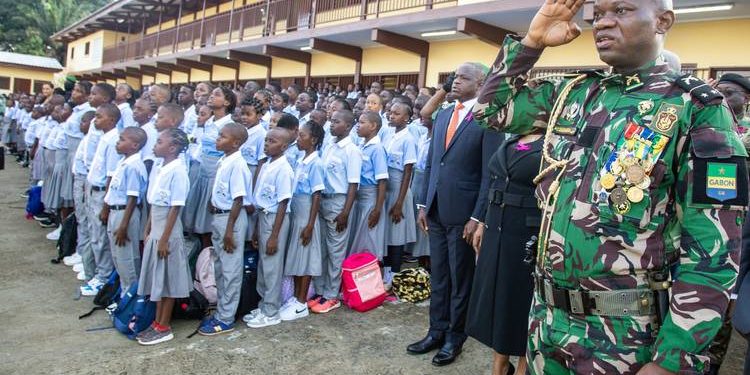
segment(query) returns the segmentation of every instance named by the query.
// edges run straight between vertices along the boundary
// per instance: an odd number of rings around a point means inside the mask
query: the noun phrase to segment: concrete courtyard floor
[[[111,325],[106,313],[101,310],[83,321],[76,318],[92,307],[91,298],[77,298],[76,289],[80,284],[68,266],[51,264],[49,260],[56,255],[53,242],[44,239],[49,230],[40,228],[34,220],[24,220],[25,200],[18,195],[27,184],[28,170],[19,168],[12,159],[6,158],[6,169],[0,172],[0,316],[4,327],[0,339],[0,374],[265,374],[490,374],[492,351],[470,338],[456,364],[439,369],[430,364],[431,355],[413,356],[406,354],[405,346],[423,335],[427,330],[428,310],[427,305],[389,304],[363,314],[342,308],[330,314],[308,318],[258,330],[241,325],[232,333],[216,337],[186,337],[196,326],[196,321],[175,321],[175,340],[155,347],[142,347],[112,329],[86,331]],[[746,342],[735,333],[722,374],[741,374]]]

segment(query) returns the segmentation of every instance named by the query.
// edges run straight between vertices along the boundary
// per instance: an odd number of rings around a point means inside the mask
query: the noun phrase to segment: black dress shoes
[[[453,363],[462,351],[462,344],[457,345],[450,343],[445,343],[440,349],[438,353],[434,356],[432,360],[432,364],[436,366],[444,366]]]
[[[407,352],[410,354],[424,354],[437,349],[443,346],[444,340],[442,339],[436,339],[428,334],[425,338],[415,343],[411,344],[407,346]]]

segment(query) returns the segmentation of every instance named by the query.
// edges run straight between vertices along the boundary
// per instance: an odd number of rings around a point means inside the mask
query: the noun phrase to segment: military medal
[[[620,187],[618,187],[611,191],[610,197],[609,197],[613,204],[617,205],[621,205],[627,202],[628,201],[626,193],[624,189]]]
[[[607,173],[601,177],[600,182],[601,185],[604,189],[609,190],[615,187],[616,178],[613,174]]]
[[[650,161],[652,160],[646,159],[645,159],[641,161],[641,166],[646,172],[646,173],[650,172],[653,167],[653,162]]]
[[[620,163],[616,161],[612,164],[611,169],[611,171],[616,175],[618,175],[623,172],[622,171],[623,169]]]
[[[638,110],[640,115],[644,115],[648,113],[653,109],[654,105],[654,104],[653,100],[650,99],[639,102],[638,106]]]
[[[624,158],[623,157],[622,164],[625,167],[629,167],[636,164],[636,162],[637,162],[635,158],[631,156],[628,156]]]
[[[629,201],[633,203],[638,203],[642,201],[644,197],[644,191],[635,186],[633,186],[628,189],[626,194]]]
[[[646,175],[644,169],[640,165],[634,164],[636,165],[629,166],[625,172],[627,177],[628,182],[635,185],[639,184],[643,180]]]
[[[636,185],[639,188],[643,190],[645,190],[649,188],[651,184],[651,180],[647,175],[640,183]]]
[[[614,207],[614,211],[618,214],[623,215],[629,212],[631,206],[629,202],[625,201],[624,203],[615,205]]]

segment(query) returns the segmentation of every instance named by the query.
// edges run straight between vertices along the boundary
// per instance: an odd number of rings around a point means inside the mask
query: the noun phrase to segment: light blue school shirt
[[[24,141],[27,146],[31,147],[38,136],[38,132],[42,129],[43,125],[40,117],[40,119],[33,120],[29,123],[28,127],[24,136]]]
[[[85,162],[86,151],[88,148],[89,134],[84,135],[84,136],[79,144],[75,154],[71,168],[73,174],[85,177],[88,173],[88,167]]]
[[[324,169],[320,157],[317,152],[313,152],[299,161],[295,170],[295,176],[294,195],[300,194],[303,195],[312,195],[314,192],[323,191],[325,187],[324,182]]]
[[[191,134],[197,123],[197,114],[195,104],[192,104],[188,109],[184,110],[184,115],[183,120],[179,126],[179,129],[183,130],[187,134]]]
[[[104,198],[105,203],[110,206],[123,205],[127,204],[128,197],[136,197],[136,203],[140,204],[147,187],[147,172],[145,166],[138,153],[136,153],[126,158],[124,157],[118,162],[110,182],[109,188]]]
[[[294,173],[285,156],[283,155],[272,162],[267,162],[262,165],[258,174],[254,196],[254,201],[256,207],[270,213],[277,213],[279,203],[286,199],[290,199],[293,193]],[[287,203],[286,212],[290,212],[291,205]]]
[[[212,190],[211,202],[214,207],[218,209],[225,210],[231,209],[234,200],[238,197],[243,197],[243,206],[247,206],[253,204],[252,197],[252,174],[240,152],[235,152],[228,156],[223,156],[219,161],[216,176]]]
[[[417,161],[415,165],[415,169],[423,171],[425,170],[431,141],[431,136],[427,133],[423,134],[418,141],[417,150]]]
[[[384,140],[384,146],[386,150],[388,162],[388,167],[403,171],[405,166],[411,164],[415,164],[417,160],[417,150],[416,141],[407,129],[402,129],[401,131],[394,133]]]
[[[153,116],[147,123],[141,126],[141,129],[145,131],[147,136],[146,142],[140,152],[141,157],[144,161],[148,160],[155,161],[156,157],[153,150],[158,138],[158,132],[155,126],[156,116]]]
[[[287,150],[285,151],[285,155],[288,162],[294,171],[296,169],[300,160],[300,158],[304,157],[304,152],[298,148],[296,140],[289,144]]]
[[[184,162],[178,158],[165,165],[160,162],[153,167],[152,177],[149,183],[147,197],[148,203],[155,206],[169,207],[176,206],[185,206],[186,201],[190,186],[187,167]]]
[[[241,146],[240,151],[246,163],[253,166],[257,166],[259,160],[265,157],[263,153],[266,133],[265,129],[259,124],[247,129],[247,133],[248,137],[245,143]]]
[[[223,156],[224,152],[216,150],[216,141],[222,128],[228,123],[232,122],[231,114],[228,114],[220,119],[215,119],[213,116],[206,121],[203,134],[201,138],[201,155],[204,155],[218,158]]]
[[[387,159],[385,149],[381,143],[380,139],[377,135],[361,146],[362,158],[362,165],[360,179],[360,186],[376,186],[379,180],[388,179],[388,170]]]
[[[137,122],[134,120],[132,108],[128,102],[126,102],[117,105],[121,115],[120,119],[117,124],[118,131],[122,131],[125,128],[139,126]]]
[[[323,152],[323,164],[325,169],[324,182],[325,185],[324,194],[345,194],[348,192],[349,184],[358,184],[360,180],[362,158],[358,147],[354,145],[349,137],[344,137],[342,140],[328,144]]]
[[[88,171],[90,171],[97,148],[101,138],[105,134],[100,130],[96,129],[92,126],[87,134],[88,138],[84,155],[84,162]]]
[[[63,127],[66,135],[71,138],[83,139],[84,134],[80,130],[81,119],[85,113],[89,112],[94,110],[87,101],[73,108],[71,115],[65,123]],[[93,127],[93,119],[92,121],[91,127]]]
[[[99,140],[87,178],[87,180],[91,186],[102,187],[106,186],[106,179],[114,174],[117,164],[121,157],[117,152],[115,148],[119,137],[119,133],[116,127],[111,130],[103,134]]]
[[[428,129],[424,126],[422,124],[420,119],[416,119],[407,125],[407,129],[411,134],[415,140],[419,140],[422,136],[428,132]]]

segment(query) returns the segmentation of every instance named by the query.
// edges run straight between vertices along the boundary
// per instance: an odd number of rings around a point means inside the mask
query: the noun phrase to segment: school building
[[[476,61],[491,65],[505,34],[524,33],[543,0],[165,0],[121,0],[112,3],[54,35],[54,39],[67,44],[67,71],[81,78],[112,83],[127,82],[137,88],[145,84],[209,81],[241,84],[249,80],[259,81],[276,80],[283,84],[325,82],[342,85],[357,82],[367,85],[377,79],[390,89],[404,82],[434,87],[462,61]],[[667,38],[666,48],[681,56],[684,70],[705,78],[732,71],[750,75],[750,49],[744,47],[750,26],[750,4],[743,2],[718,3],[714,0],[675,0],[679,21]],[[534,73],[539,74],[602,66],[595,49],[592,34],[593,2],[588,2],[579,18],[579,24],[584,27],[584,34],[571,45],[546,50]]]
[[[18,92],[29,93],[39,93],[43,84],[51,82],[54,74],[63,70],[63,68],[57,60],[53,58],[0,51],[0,94],[6,94]]]

